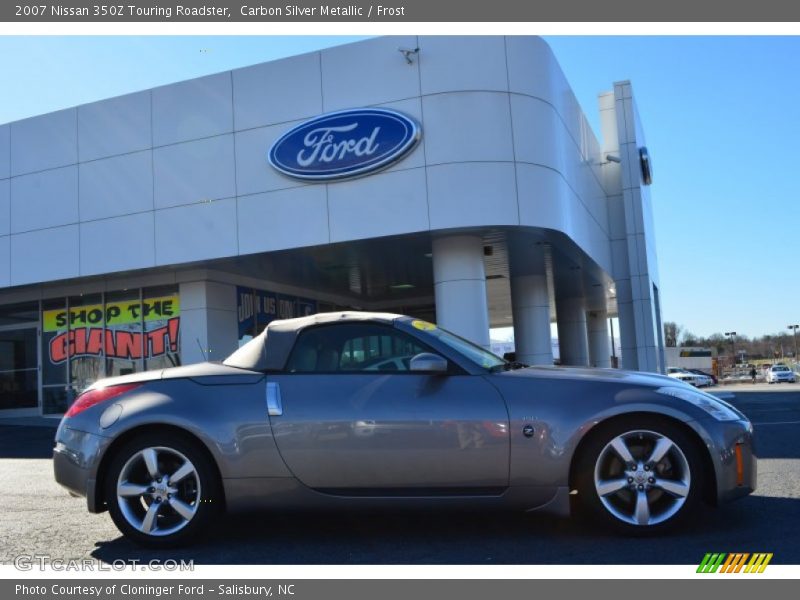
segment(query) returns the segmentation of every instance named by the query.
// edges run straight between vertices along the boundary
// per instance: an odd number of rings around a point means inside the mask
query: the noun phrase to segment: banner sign
[[[71,307],[68,313],[66,309],[59,309],[44,311],[43,316],[43,328],[44,332],[60,331],[64,329],[90,326],[99,327],[105,326],[110,327],[140,323],[143,315],[145,322],[152,321],[157,321],[179,316],[180,308],[178,295],[148,298],[141,302],[137,299],[128,301],[105,303],[105,312],[102,304],[75,307]]]
[[[712,357],[712,349],[695,349],[689,350],[685,349],[680,351],[679,356],[688,358],[691,357]]]
[[[256,323],[261,324],[267,324],[273,320],[291,318],[313,314],[317,312],[317,301],[305,298],[279,294],[240,286],[237,290],[238,335],[240,339],[247,335],[253,335]]]
[[[50,362],[54,364],[62,363],[70,357],[90,356],[131,360],[151,358],[178,351],[180,316],[179,296],[175,295],[146,299],[142,302],[134,300],[83,306],[43,311],[43,326]],[[145,322],[145,331],[141,332],[141,321]],[[148,323],[154,328],[148,330]]]

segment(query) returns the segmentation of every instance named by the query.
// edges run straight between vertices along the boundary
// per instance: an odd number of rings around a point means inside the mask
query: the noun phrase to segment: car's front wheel
[[[683,429],[667,420],[656,417],[622,419],[604,427],[590,439],[578,461],[576,475],[578,498],[586,512],[618,530],[634,534],[659,532],[670,528],[697,509],[703,477],[701,459],[695,443]]]
[[[196,443],[183,436],[149,432],[126,443],[114,456],[105,477],[105,492],[110,514],[117,528],[128,538],[140,544],[155,547],[168,547],[186,543],[209,525],[214,515],[220,507],[219,482],[214,468],[206,454]]]

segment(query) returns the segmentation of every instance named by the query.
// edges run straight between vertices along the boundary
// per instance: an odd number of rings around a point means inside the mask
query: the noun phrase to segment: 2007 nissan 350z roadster
[[[572,508],[629,533],[667,530],[705,501],[713,504],[750,494],[757,483],[751,423],[734,407],[671,377],[614,370],[530,367],[506,361],[430,323],[392,314],[345,312],[275,321],[221,364],[206,363],[101,380],[79,396],[64,417],[57,432],[54,456],[55,479],[75,494],[86,496],[89,512],[109,511],[119,531],[136,542],[154,546],[182,543],[204,531],[220,510],[353,507],[501,507],[525,511],[538,509],[565,514]]]

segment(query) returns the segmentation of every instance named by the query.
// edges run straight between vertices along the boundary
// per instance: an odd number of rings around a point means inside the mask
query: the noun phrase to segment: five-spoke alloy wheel
[[[685,514],[691,511],[699,496],[702,469],[695,443],[683,429],[666,420],[648,417],[640,420],[626,419],[612,424],[593,436],[579,459],[576,483],[581,504],[608,524],[632,533],[642,533],[665,529],[675,524]]]
[[[218,484],[216,476],[204,452],[194,443],[180,436],[173,437],[155,434],[147,434],[128,443],[116,453],[105,478],[106,501],[113,520],[122,532],[136,541],[151,546],[168,546],[184,542],[201,528],[218,506]]]

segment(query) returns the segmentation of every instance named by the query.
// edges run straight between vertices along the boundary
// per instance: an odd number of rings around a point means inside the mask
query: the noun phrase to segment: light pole
[[[794,362],[797,363],[798,361],[798,355],[797,334],[797,330],[800,326],[797,323],[793,325],[788,325],[787,328],[793,330],[794,340]]]
[[[730,338],[732,344],[733,364],[732,366],[735,372],[736,366],[736,356],[735,341],[736,331],[725,332],[724,335]]]

